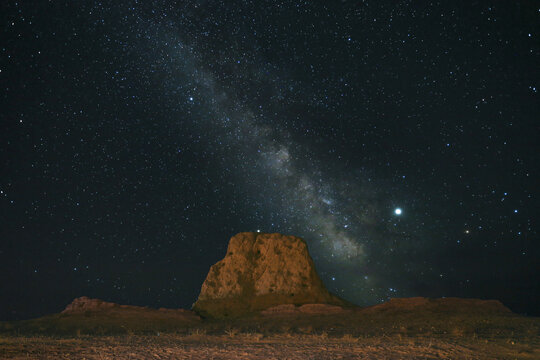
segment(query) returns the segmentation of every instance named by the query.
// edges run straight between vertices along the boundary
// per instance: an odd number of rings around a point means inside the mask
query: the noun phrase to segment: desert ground
[[[32,337],[8,337],[0,339],[0,359],[90,359],[94,360],[113,359],[223,359],[334,359],[540,359],[539,343],[522,343],[507,339],[493,339],[463,338],[452,336],[446,338],[432,337],[410,337],[398,335],[366,338],[356,337],[346,334],[340,337],[330,337],[325,333],[309,335],[288,334],[265,336],[259,333],[236,333],[231,329],[228,334],[217,336],[197,332],[187,335],[164,334],[148,336],[127,335],[121,336],[83,336],[72,338]]]
[[[456,307],[444,308],[437,304],[436,308],[407,309],[397,306],[383,306],[329,314],[280,313],[269,316],[259,315],[233,319],[203,319],[181,312],[174,317],[175,313],[150,309],[113,307],[105,311],[86,311],[81,313],[57,314],[31,320],[12,322],[0,322],[0,359],[262,359],[504,359],[540,359],[540,318],[522,316],[506,311],[497,311]]]

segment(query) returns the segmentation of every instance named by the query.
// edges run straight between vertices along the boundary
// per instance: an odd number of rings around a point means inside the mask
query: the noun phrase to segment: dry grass
[[[205,338],[207,333],[205,329],[197,328],[195,328],[190,330],[188,336],[186,337],[192,340],[200,340]]]
[[[249,342],[257,342],[261,341],[264,337],[265,336],[261,333],[253,332],[248,332],[246,333],[242,333],[240,337],[245,340]]]
[[[228,328],[225,330],[225,334],[230,338],[233,338],[237,336],[239,332],[239,330],[234,328]]]
[[[360,339],[355,337],[350,334],[345,334],[341,337],[341,341],[345,342],[346,343],[357,343]]]

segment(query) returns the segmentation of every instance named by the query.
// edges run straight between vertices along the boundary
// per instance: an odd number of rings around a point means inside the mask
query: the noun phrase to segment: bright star
[[[402,213],[402,209],[400,208],[396,208],[394,211],[395,214],[397,215],[401,215]]]

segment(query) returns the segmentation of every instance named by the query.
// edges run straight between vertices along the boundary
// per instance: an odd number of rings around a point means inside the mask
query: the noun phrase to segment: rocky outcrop
[[[188,320],[200,320],[199,316],[190,310],[180,309],[164,309],[166,308],[155,309],[144,307],[128,305],[122,305],[97,299],[93,299],[85,296],[74,299],[61,313],[63,314],[72,315],[90,313],[88,312],[99,314],[117,314],[146,315],[153,314],[158,317],[165,317]]]
[[[224,259],[212,266],[203,284],[199,297],[192,309],[203,316],[218,317],[230,317],[263,310],[280,304],[293,304],[298,305],[319,303],[345,306],[345,302],[328,292],[317,273],[313,261],[310,256],[305,241],[298,237],[282,235],[277,233],[272,234],[245,232],[238,234],[230,239],[229,245]]]
[[[294,304],[284,304],[276,306],[261,311],[262,315],[270,316],[291,315],[321,315],[340,314],[351,311],[340,306],[325,304],[307,304],[299,306],[295,306]]]
[[[100,311],[114,308],[115,307],[121,307],[118,304],[110,302],[106,302],[99,299],[93,299],[85,296],[74,299],[61,313],[66,314],[78,313],[82,313],[88,311]]]
[[[387,302],[363,309],[362,311],[367,313],[372,312],[392,312],[415,311],[445,312],[456,313],[464,313],[468,312],[481,313],[510,313],[512,312],[498,300],[489,300],[458,298],[439,298],[433,299],[422,297],[413,297],[411,298],[397,298],[391,299]]]

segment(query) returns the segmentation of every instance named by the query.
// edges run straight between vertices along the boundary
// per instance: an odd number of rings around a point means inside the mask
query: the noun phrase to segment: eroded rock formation
[[[193,310],[204,316],[217,317],[236,316],[269,308],[277,305],[288,304],[300,305],[317,303],[344,306],[345,302],[328,292],[317,273],[313,261],[310,256],[305,241],[298,237],[282,235],[277,233],[272,234],[248,232],[238,234],[230,239],[225,258],[212,266],[202,287],[198,300],[193,306]]]

